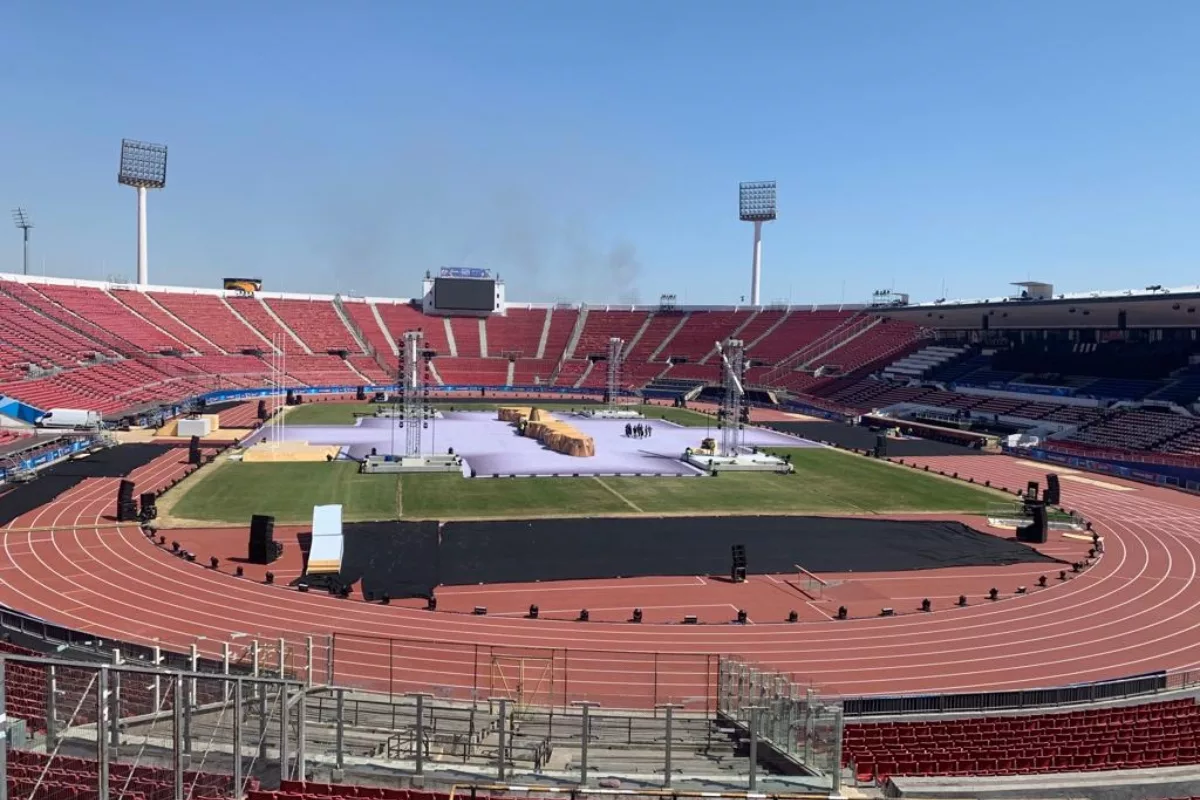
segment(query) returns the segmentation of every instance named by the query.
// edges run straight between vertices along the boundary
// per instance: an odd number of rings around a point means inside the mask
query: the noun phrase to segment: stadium
[[[565,306],[516,303],[486,270],[445,269],[426,275],[414,299],[293,295],[241,277],[208,289],[0,275],[4,357],[4,606],[9,791],[53,798],[106,785],[121,794],[255,797],[542,792],[955,796],[1154,784],[1186,793],[1196,761],[1194,570],[1197,381],[1189,354],[1196,289],[1057,296],[1050,285],[1025,282],[1007,298],[921,304],[885,292],[860,307]]]
[[[1047,3],[1024,15],[991,5],[633,4],[461,3],[448,14],[413,3],[166,8],[18,7],[8,17],[12,125],[0,127],[13,224],[0,274],[0,800],[813,800],[829,798],[1200,800],[1200,324],[1190,262],[1200,164],[1194,157],[1194,42],[1200,7],[1115,10]]]

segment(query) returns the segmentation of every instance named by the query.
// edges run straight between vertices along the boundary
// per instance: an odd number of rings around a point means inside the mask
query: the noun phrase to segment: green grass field
[[[354,425],[356,414],[374,414],[376,406],[371,403],[355,403],[313,403],[294,407],[287,413],[287,423],[293,425]],[[680,425],[695,427],[704,427],[712,423],[712,418],[693,411],[656,406],[637,406],[638,410],[650,419],[664,419]],[[502,405],[520,405],[528,401],[516,400],[510,403],[482,402],[455,402],[437,403],[435,407],[445,410],[452,408],[465,411],[494,411]],[[567,401],[537,401],[536,406],[552,411],[562,411],[589,407],[583,403]]]
[[[313,505],[341,502],[346,520],[493,518],[525,516],[590,516],[639,513],[656,514],[854,514],[900,512],[982,513],[1006,497],[1000,493],[837,451],[806,448],[776,451],[791,454],[796,474],[726,473],[714,478],[554,478],[466,479],[452,474],[358,475],[356,464],[343,462],[277,464],[226,462],[179,486],[182,492],[169,514],[176,519],[244,524],[254,513],[274,515],[280,524],[309,522]]]

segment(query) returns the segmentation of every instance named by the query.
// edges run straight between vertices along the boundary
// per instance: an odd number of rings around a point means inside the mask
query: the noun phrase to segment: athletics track
[[[318,680],[330,673],[339,684],[399,692],[422,690],[445,696],[498,695],[524,682],[526,700],[592,699],[610,707],[643,707],[667,701],[695,704],[713,695],[716,653],[730,653],[762,666],[787,672],[826,691],[848,695],[971,691],[1055,686],[1200,665],[1200,584],[1196,583],[1200,498],[1061,469],[1065,505],[1083,512],[1105,538],[1105,556],[1082,574],[1021,596],[928,614],[908,613],[893,618],[750,625],[617,625],[439,613],[344,600],[233,577],[227,564],[219,572],[176,558],[146,539],[136,525],[117,525],[105,517],[113,509],[118,479],[89,479],[42,508],[13,521],[5,530],[0,567],[0,602],[24,613],[107,638],[183,651],[195,644],[203,655],[220,655],[222,641],[242,648],[252,638],[266,643],[283,636],[297,650],[309,635],[315,640],[313,668]],[[932,457],[919,463],[998,486],[1020,487],[1045,475],[1046,466],[999,457]],[[133,473],[139,493],[164,484],[185,471],[186,449],[164,455]],[[669,587],[660,602],[671,604]]]

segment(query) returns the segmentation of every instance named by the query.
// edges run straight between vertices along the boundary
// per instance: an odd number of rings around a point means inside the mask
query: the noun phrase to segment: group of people
[[[638,424],[627,423],[625,427],[625,434],[627,438],[649,438],[652,434],[652,427],[647,424],[638,423]]]

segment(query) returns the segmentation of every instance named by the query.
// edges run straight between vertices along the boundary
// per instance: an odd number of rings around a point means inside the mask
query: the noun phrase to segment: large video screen
[[[495,306],[495,282],[491,280],[444,278],[439,277],[434,280],[434,306],[440,310],[477,311],[493,311]]]

